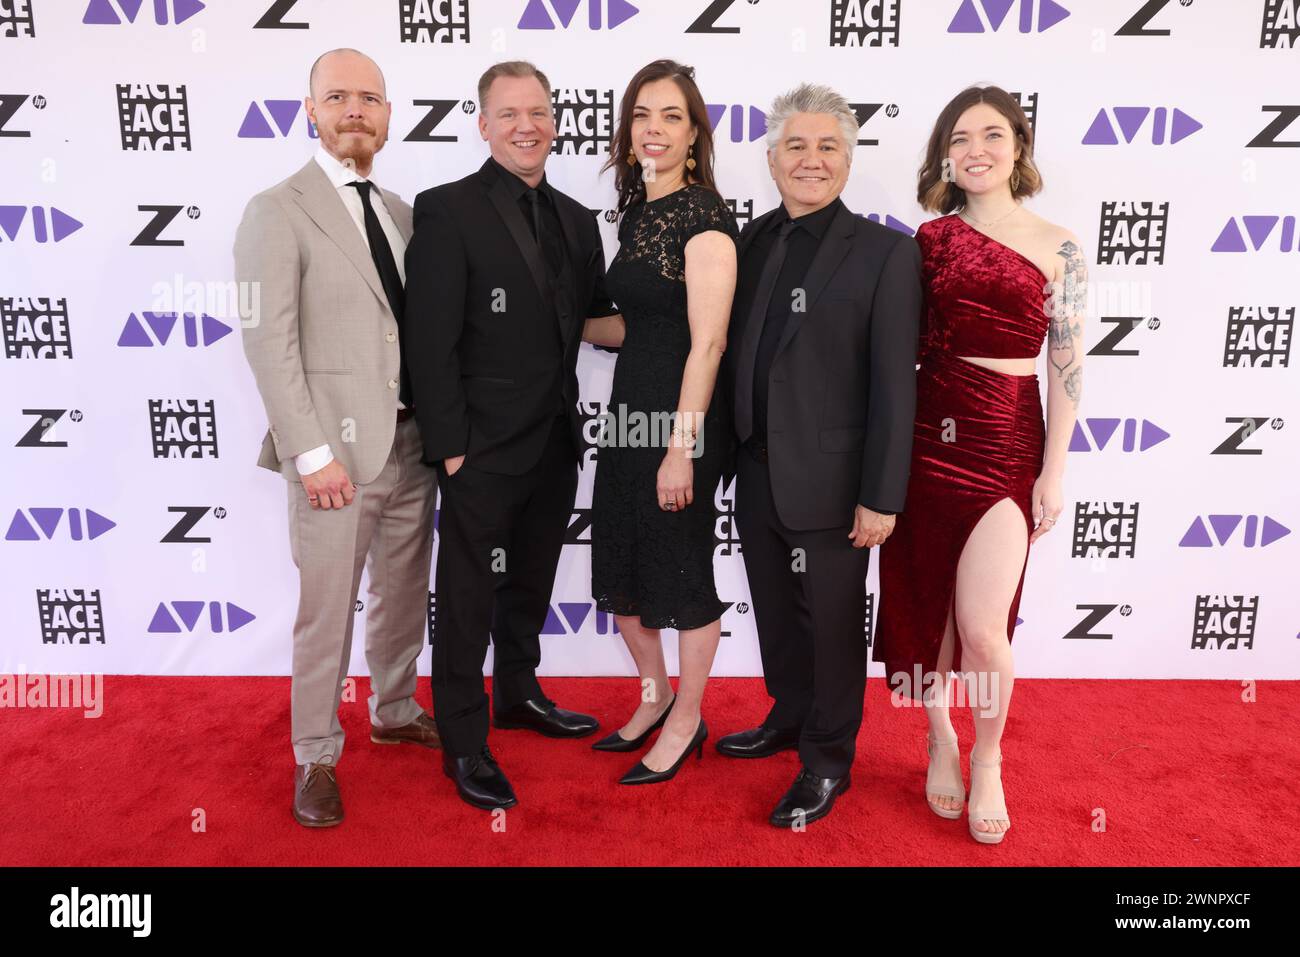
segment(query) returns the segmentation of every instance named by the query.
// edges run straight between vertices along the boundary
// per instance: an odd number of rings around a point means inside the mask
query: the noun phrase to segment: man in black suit
[[[407,352],[425,460],[437,468],[442,494],[435,586],[438,603],[433,644],[432,683],[437,727],[444,747],[443,767],[466,802],[488,810],[517,804],[513,789],[487,748],[488,702],[481,680],[490,631],[494,648],[492,721],[498,728],[528,728],[553,737],[577,737],[596,731],[596,719],[556,707],[542,692],[535,673],[541,657],[539,640],[575,495],[581,443],[576,363],[585,318],[616,313],[604,292],[604,253],[595,219],[587,208],[547,184],[543,170],[555,135],[549,81],[532,64],[516,61],[493,65],[479,81],[480,129],[492,156],[474,175],[420,193],[414,205],[414,234],[406,255]]]
[[[768,162],[783,204],[751,222],[740,236],[738,281],[720,390],[733,404],[735,427],[736,520],[750,585],[766,685],[774,706],[759,727],[722,737],[716,747],[733,757],[763,757],[796,747],[804,768],[771,814],[771,824],[788,828],[824,817],[848,785],[862,715],[868,657],[864,621],[869,548],[886,540],[904,503],[910,460],[915,402],[915,369],[922,295],[919,246],[912,238],[854,215],[838,198],[847,179],[858,127],[853,110],[834,90],[806,84],[776,99],[768,116]]]

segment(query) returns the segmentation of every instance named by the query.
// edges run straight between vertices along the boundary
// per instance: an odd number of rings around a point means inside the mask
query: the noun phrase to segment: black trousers
[[[438,468],[442,498],[435,580],[437,601],[431,671],[435,719],[444,750],[459,757],[477,753],[487,741],[490,714],[481,676],[490,636],[495,650],[493,672],[493,708],[506,709],[530,699],[544,698],[535,673],[540,661],[539,634],[545,623],[558,563],[575,498],[578,478],[576,457],[567,417],[556,418],[542,456],[529,471],[518,476],[483,472],[466,463],[450,478],[441,463]]]
[[[797,532],[784,526],[776,513],[768,468],[743,448],[737,450],[736,521],[749,583],[767,691],[774,703],[762,726],[775,730],[799,730],[799,755],[804,766],[820,777],[842,777],[853,764],[857,734],[862,722],[868,653],[864,625],[869,549],[852,547],[850,514],[841,528]]]

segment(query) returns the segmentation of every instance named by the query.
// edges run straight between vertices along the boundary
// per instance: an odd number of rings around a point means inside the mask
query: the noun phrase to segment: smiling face
[[[847,180],[851,159],[841,126],[834,115],[820,113],[795,113],[786,120],[777,146],[768,152],[769,169],[789,215],[794,218],[816,211],[834,201],[842,191]]]
[[[1009,181],[1020,150],[1009,121],[996,109],[988,104],[978,103],[963,112],[954,125],[949,141],[947,157],[955,179],[955,185],[969,195],[988,194],[997,190],[1010,192]]]
[[[503,167],[534,187],[540,182],[556,134],[550,98],[539,80],[533,76],[522,77],[498,76],[492,81],[479,114],[479,129],[482,136],[489,144],[491,155]]]
[[[697,131],[690,119],[686,99],[676,82],[667,78],[643,84],[636,97],[630,129],[632,148],[642,165],[647,180],[661,178],[669,182],[686,171],[684,165],[690,147],[695,142]]]
[[[316,126],[323,148],[342,163],[353,167],[363,175],[368,175],[374,156],[386,143],[392,106],[387,100],[383,77],[377,65],[366,56],[350,51],[338,51],[325,56],[317,65],[310,96],[305,99],[307,114]]]

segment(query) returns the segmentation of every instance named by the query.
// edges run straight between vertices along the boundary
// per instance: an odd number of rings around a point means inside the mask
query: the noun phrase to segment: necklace
[[[995,225],[1006,219],[1013,214],[1022,208],[1020,204],[1016,204],[1012,210],[1005,214],[993,220],[986,222],[978,220],[968,214],[964,208],[959,215],[970,223],[987,228]]]

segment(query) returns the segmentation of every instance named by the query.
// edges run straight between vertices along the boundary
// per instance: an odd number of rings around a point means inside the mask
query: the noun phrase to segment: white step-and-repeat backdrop
[[[289,556],[282,479],[253,466],[266,419],[242,353],[230,246],[246,199],[297,170],[317,146],[301,103],[313,57],[334,46],[360,47],[383,66],[393,107],[390,142],[377,159],[375,180],[405,196],[477,169],[487,152],[477,132],[476,78],[494,60],[530,58],[551,76],[559,133],[547,176],[598,213],[611,259],[617,247],[612,177],[600,175],[624,84],[643,63],[665,56],[693,65],[716,127],[719,184],[742,225],[778,202],[764,158],[765,111],[774,96],[802,80],[830,83],[852,102],[862,124],[845,199],[852,210],[910,234],[926,216],[914,200],[919,156],[940,107],[966,84],[995,83],[1018,94],[1036,128],[1045,189],[1032,208],[1080,235],[1090,262],[1093,302],[1086,328],[1088,378],[1066,475],[1066,516],[1032,551],[1015,647],[1021,676],[1300,678],[1300,499],[1297,495],[1297,378],[1291,355],[1300,273],[1300,0],[275,0],[0,0],[0,306],[5,354],[0,392],[0,528],[4,529],[0,673],[287,674],[298,582]],[[633,666],[609,620],[590,603],[588,521],[595,455],[593,431],[543,644],[546,674],[630,674]],[[725,489],[718,494],[716,573],[726,610],[716,674],[760,674],[750,597]],[[592,425],[607,396],[615,357],[584,346],[579,375]],[[878,591],[873,558],[862,640],[870,640]],[[358,636],[352,670],[366,672]]]

